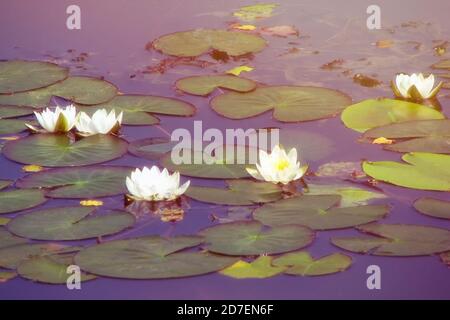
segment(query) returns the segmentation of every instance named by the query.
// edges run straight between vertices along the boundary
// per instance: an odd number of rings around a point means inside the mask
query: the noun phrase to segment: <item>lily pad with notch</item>
[[[113,210],[101,215],[100,214],[92,215],[95,210],[90,207],[60,207],[39,210],[34,212],[18,216],[11,220],[7,226],[9,231],[20,236],[38,240],[77,240],[93,238],[117,233],[132,226],[135,222],[134,216],[126,212],[118,210]]]
[[[49,62],[39,61],[9,60],[11,61],[0,61],[0,74],[2,75],[0,79],[0,94],[8,94],[36,89],[49,86],[50,85],[58,82],[67,78],[69,71],[68,69]]]
[[[226,89],[239,92],[248,92],[254,90],[256,87],[256,83],[252,80],[231,75],[204,75],[202,76],[195,76],[187,77],[180,79],[176,81],[176,88],[184,92],[194,95],[206,96],[213,92],[217,88]]]
[[[377,180],[408,188],[424,190],[446,191],[450,191],[450,155],[416,152],[412,152],[402,156],[402,160],[406,163],[402,163],[391,161],[380,161],[376,162],[364,161],[362,165],[364,172],[369,176]]]
[[[36,207],[46,202],[45,191],[41,190],[12,190],[10,191],[4,191],[0,192],[0,214],[16,212]]]
[[[372,223],[355,228],[366,235],[355,237],[335,237],[331,239],[332,243],[340,248],[353,252],[360,253],[366,253],[379,256],[412,256],[429,255],[444,252],[450,250],[450,231],[441,228],[418,225],[392,224],[384,224]]]
[[[49,105],[52,97],[55,96],[63,98],[79,104],[92,105],[103,103],[112,99],[117,93],[117,88],[112,84],[104,80],[90,77],[78,76],[70,76],[65,80],[44,88],[35,90],[6,95],[0,95],[0,104],[16,105],[21,106],[28,106],[38,108]]]
[[[426,106],[401,100],[385,99],[368,99],[347,107],[343,112],[341,116],[341,119],[345,126],[359,132],[364,132],[369,129],[394,123],[398,123],[417,120],[430,120],[445,119],[444,115],[438,111]]]
[[[2,149],[4,156],[11,160],[25,164],[31,164],[50,167],[81,166],[100,163],[119,158],[127,152],[127,143],[123,140],[113,136],[107,135],[98,135],[87,137],[75,142],[65,135],[45,134],[39,134],[30,136],[21,139],[8,142]]]
[[[128,125],[153,125],[159,123],[159,119],[154,114],[173,116],[183,116],[187,117],[195,115],[196,109],[192,104],[177,99],[157,96],[143,95],[119,95],[110,101],[90,107],[78,106],[80,110],[92,115],[97,109],[115,110],[116,114],[123,112],[123,124]]]
[[[374,128],[369,130],[364,133],[363,138],[368,139],[383,137],[396,140],[394,144],[385,145],[383,148],[386,150],[400,152],[420,152],[439,153],[450,154],[450,119],[442,119],[440,120],[428,120],[410,121],[401,123],[397,123]]]
[[[338,195],[302,195],[267,204],[255,210],[253,214],[255,219],[266,225],[273,226],[281,226],[294,224],[303,225],[315,230],[325,230],[346,228],[368,223],[382,219],[389,211],[389,206],[385,205],[367,205],[348,207],[337,207],[342,197]]]
[[[275,201],[281,199],[282,195],[282,191],[280,187],[272,183],[264,182],[256,182],[244,179],[240,180],[227,180],[228,189],[210,187],[192,186],[189,187],[185,194],[190,197],[198,201],[217,204],[230,205],[251,205]]]
[[[75,199],[103,197],[121,194],[126,192],[125,179],[131,172],[131,168],[115,166],[89,166],[85,167],[61,168],[43,171],[25,176],[16,182],[16,186],[20,188],[42,188],[49,189],[46,195],[52,198],[70,198]]]
[[[130,143],[128,148],[128,152],[138,157],[147,159],[151,160],[155,160],[159,159],[163,156],[171,151],[178,143],[177,141],[172,141],[168,138],[162,137],[156,137],[152,138],[147,138],[134,141]]]
[[[305,247],[311,243],[314,239],[315,235],[313,231],[307,227],[293,224],[283,226],[271,227],[265,226],[261,223],[257,221],[237,221],[213,226],[200,231],[200,235],[205,237],[205,246],[207,250],[220,254],[242,256],[269,254],[274,254],[292,251]]]
[[[273,260],[272,264],[276,266],[288,268],[284,273],[289,275],[310,276],[317,276],[333,274],[344,271],[350,267],[352,263],[351,257],[341,253],[336,253],[325,256],[318,259],[314,259],[309,252],[303,251],[299,252],[287,253]]]
[[[194,248],[203,242],[203,238],[196,236],[177,236],[170,238],[163,238],[159,236],[147,236],[139,238],[111,241],[96,245],[83,250],[75,256],[75,262],[83,270],[93,274],[117,278],[136,279],[158,279],[187,277],[205,274],[221,270],[235,263],[237,259],[199,251],[188,251],[187,249]]]
[[[260,36],[241,32],[237,32],[215,29],[197,29],[189,31],[178,32],[165,35],[159,38],[147,45],[147,49],[153,48],[165,54],[180,57],[195,57],[204,54],[211,50],[223,52],[230,56],[241,56],[247,54],[256,53],[262,51],[266,45],[266,41]]]
[[[213,110],[224,117],[232,119],[244,119],[259,115],[269,111],[273,109],[273,117],[277,120],[284,122],[296,122],[317,120],[332,117],[338,114],[347,106],[351,103],[351,98],[343,93],[335,90],[318,87],[286,86],[269,86],[267,87],[261,87],[251,92],[245,93],[230,92],[217,96],[211,100],[210,104]]]

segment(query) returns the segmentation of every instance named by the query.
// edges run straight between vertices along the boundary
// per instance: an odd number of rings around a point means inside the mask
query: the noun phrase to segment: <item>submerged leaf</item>
[[[207,75],[203,76],[195,76],[183,78],[177,81],[176,84],[177,89],[181,90],[190,94],[204,96],[209,94],[217,88],[221,88],[241,92],[247,92],[252,90],[256,88],[256,83],[251,80],[234,76],[228,75]]]

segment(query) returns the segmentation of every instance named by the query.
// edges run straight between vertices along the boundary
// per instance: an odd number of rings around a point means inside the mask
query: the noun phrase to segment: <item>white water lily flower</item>
[[[54,133],[63,132],[67,132],[71,130],[75,125],[77,117],[76,109],[72,104],[63,109],[57,106],[54,111],[48,108],[41,112],[34,112],[35,115],[41,127],[48,132]],[[27,126],[33,130],[37,130],[37,129],[29,125]]]
[[[98,109],[90,118],[85,112],[81,112],[78,118],[76,125],[77,130],[84,135],[108,134],[113,133],[117,133],[121,125],[123,116],[123,111],[116,117],[115,110],[111,110],[109,114],[106,109]]]
[[[273,149],[271,154],[269,154],[263,150],[259,150],[259,163],[256,164],[257,169],[250,168],[246,168],[247,172],[256,179],[274,183],[278,183],[287,184],[292,181],[299,179],[304,175],[307,170],[308,166],[300,166],[300,162],[297,161],[297,150],[293,147],[287,154],[284,149],[277,145]]]
[[[131,173],[131,176],[126,178],[126,185],[131,197],[136,200],[155,201],[174,200],[184,193],[190,185],[190,180],[180,186],[180,176],[179,172],[176,172],[171,175],[165,168],[161,172],[157,166],[152,166],[151,169],[145,167],[141,170],[137,169]]]
[[[396,76],[395,82],[392,82],[392,87],[394,92],[397,97],[410,99],[409,98],[420,100],[421,99],[429,99],[434,97],[438,92],[443,84],[442,81],[433,89],[435,83],[435,79],[433,74],[429,75],[426,79],[422,73],[417,74],[413,73],[412,75],[400,74]]]

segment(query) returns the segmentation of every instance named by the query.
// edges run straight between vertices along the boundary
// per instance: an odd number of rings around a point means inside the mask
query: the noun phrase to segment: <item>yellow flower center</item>
[[[289,165],[289,161],[285,159],[281,159],[277,161],[275,166],[277,171],[281,171],[288,167]]]

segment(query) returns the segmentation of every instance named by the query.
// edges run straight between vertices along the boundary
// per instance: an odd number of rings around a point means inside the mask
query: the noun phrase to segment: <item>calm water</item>
[[[366,27],[366,9],[372,0],[332,1],[282,1],[274,16],[257,22],[258,26],[295,25],[300,31],[300,37],[281,38],[266,36],[270,46],[252,60],[216,64],[205,70],[192,66],[178,66],[162,74],[146,74],[142,72],[148,66],[158,63],[165,56],[144,50],[146,43],[163,34],[197,28],[224,28],[234,20],[230,13],[241,6],[255,3],[250,1],[170,0],[162,1],[126,0],[77,1],[82,13],[82,30],[70,31],[65,28],[65,9],[73,1],[49,0],[24,2],[3,0],[0,5],[0,59],[44,59],[71,66],[72,74],[101,76],[117,85],[121,92],[159,95],[177,97],[195,104],[198,109],[197,115],[191,118],[161,117],[161,127],[125,127],[122,132],[128,141],[161,135],[180,127],[192,128],[194,120],[203,120],[204,128],[252,128],[279,126],[285,129],[318,134],[332,145],[330,150],[322,150],[322,145],[308,146],[311,152],[322,154],[321,159],[307,159],[312,170],[329,161],[398,160],[401,154],[383,151],[377,146],[356,143],[359,134],[343,127],[338,118],[299,124],[280,124],[267,114],[243,121],[234,121],[221,118],[208,107],[208,99],[177,94],[173,88],[174,81],[184,76],[216,71],[222,72],[240,64],[251,65],[256,69],[246,76],[262,83],[273,84],[318,85],[341,90],[352,96],[354,101],[381,96],[390,96],[389,81],[396,72],[429,72],[428,66],[440,59],[433,55],[433,41],[450,40],[449,1],[410,0],[378,1],[382,11],[382,31],[368,31]],[[82,284],[82,290],[69,291],[63,286],[38,284],[18,278],[0,285],[0,299],[31,298],[49,299],[54,298],[76,299],[81,298],[177,298],[208,299],[223,298],[270,299],[357,298],[368,299],[391,298],[450,298],[450,270],[436,257],[381,258],[347,253],[354,259],[351,268],[343,273],[320,277],[299,277],[279,276],[265,280],[236,280],[216,274],[175,280],[140,281],[100,279]],[[156,234],[170,235],[195,233],[200,229],[211,224],[210,214],[225,215],[226,207],[211,207],[192,200],[183,221],[173,224],[162,223],[156,219],[142,219],[133,230],[114,238]],[[382,222],[419,224],[449,229],[450,222],[421,215],[410,207],[413,200],[424,195],[449,200],[448,193],[427,192],[382,185],[383,190],[389,194],[392,211]],[[329,243],[330,237],[357,234],[353,229],[319,232],[316,241],[307,249],[316,257],[339,251]],[[380,265],[382,272],[382,289],[370,291],[366,287],[366,267],[372,264]],[[19,165],[0,157],[0,179],[16,179],[24,175]],[[379,86],[371,89],[354,83],[348,74],[362,73],[384,82]],[[110,163],[134,166],[151,165],[149,161],[128,155]],[[122,196],[105,199],[105,208],[123,208]],[[335,59],[345,60],[340,69],[324,70],[319,67]],[[450,116],[450,100],[443,89],[441,103],[446,114]],[[377,48],[375,42],[392,38],[396,44],[391,48]],[[74,204],[78,201],[51,200],[45,206]],[[71,60],[84,51],[89,57],[80,63]],[[78,243],[89,244],[94,241],[84,241]]]

